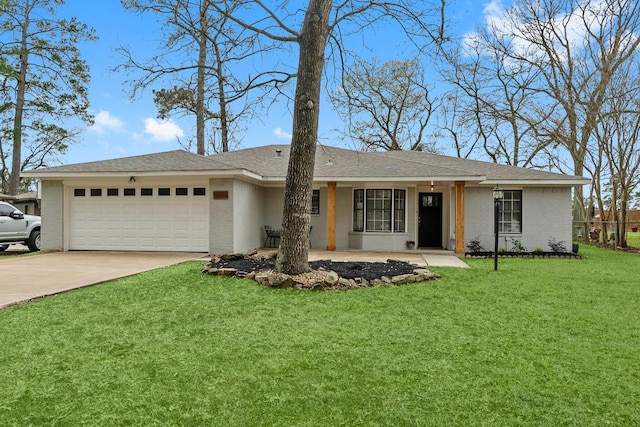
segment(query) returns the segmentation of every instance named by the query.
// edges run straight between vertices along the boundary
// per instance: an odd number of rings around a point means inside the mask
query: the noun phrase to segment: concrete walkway
[[[35,298],[51,295],[167,266],[190,260],[203,258],[206,254],[187,253],[91,252],[53,252],[4,258],[0,256],[0,309],[9,306],[29,301]]]
[[[422,255],[427,265],[427,266],[440,267],[468,268],[469,266],[461,259],[454,255],[434,254],[426,253]]]

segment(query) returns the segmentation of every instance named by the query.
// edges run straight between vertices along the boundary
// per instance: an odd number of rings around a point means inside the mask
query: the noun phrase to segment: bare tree
[[[301,11],[296,2],[284,1],[271,5],[262,0],[232,1],[244,14],[235,14],[218,5],[217,9],[245,28],[256,32],[265,38],[281,43],[295,43],[299,48],[298,68],[292,72],[297,78],[293,109],[293,131],[286,183],[283,216],[283,232],[276,267],[280,272],[295,274],[308,271],[308,231],[310,223],[310,210],[319,115],[320,92],[327,48],[330,43],[333,51],[342,60],[345,56],[344,38],[362,30],[367,25],[381,25],[390,20],[404,30],[416,43],[420,43],[419,38],[442,39],[444,30],[444,15],[440,23],[432,24],[434,10],[424,3],[405,0],[390,2],[370,0],[354,0],[335,3],[331,0],[309,0],[307,8]],[[300,31],[295,29],[300,23],[301,14],[303,18]],[[442,0],[438,5],[443,11],[445,2]]]
[[[94,39],[93,30],[74,19],[55,19],[55,7],[64,2],[61,0],[7,0],[0,11],[0,57],[4,58],[1,87],[3,103],[0,111],[3,135],[12,141],[11,151],[3,146],[2,152],[3,176],[6,170],[6,157],[11,156],[11,171],[9,175],[8,190],[11,195],[20,192],[20,172],[26,166],[38,167],[43,165],[57,154],[66,151],[68,144],[76,138],[77,131],[67,129],[60,124],[70,118],[78,118],[90,124],[93,119],[88,113],[87,87],[89,80],[89,70],[77,47],[81,41]],[[23,148],[27,148],[27,156],[23,156]],[[0,142],[4,145],[5,137]]]
[[[536,137],[535,131],[537,123],[532,118],[532,111],[535,105],[534,91],[529,88],[537,76],[537,71],[528,66],[510,60],[505,51],[504,40],[485,28],[473,33],[458,46],[448,51],[444,51],[441,73],[453,87],[446,97],[456,103],[456,122],[448,124],[447,129],[455,127],[457,132],[464,132],[465,140],[475,141],[471,144],[474,148],[482,147],[484,154],[494,162],[526,167],[534,165],[545,144],[540,142]],[[449,106],[445,113],[450,113],[452,106]]]
[[[546,101],[538,108],[537,128],[539,138],[561,145],[572,159],[572,173],[583,176],[586,156],[598,125],[601,109],[616,72],[636,54],[640,46],[640,3],[634,0],[581,0],[520,0],[509,9],[504,18],[491,24],[490,31],[504,40],[504,52],[509,60],[534,70],[539,77],[528,86]],[[580,208],[580,219],[584,217],[584,203],[582,191],[576,191],[577,204]]]
[[[612,85],[608,88],[606,100],[602,108],[595,133],[599,148],[592,151],[589,158],[597,161],[592,165],[593,177],[600,190],[596,193],[600,214],[608,214],[610,220],[615,222],[613,230],[619,246],[626,247],[625,229],[627,220],[627,212],[635,191],[640,184],[640,93],[639,62],[633,62],[630,67],[621,67],[612,80]],[[602,239],[608,239],[606,231]]]
[[[345,68],[341,86],[335,89],[331,95],[332,102],[346,123],[346,128],[342,133],[355,141],[359,148],[367,150],[410,150],[435,152],[434,144],[427,142],[425,132],[433,112],[435,100],[425,80],[425,71],[418,58],[401,60],[391,60],[381,64],[375,57],[370,60],[359,60]]]
[[[259,47],[256,43],[256,34],[236,25],[224,14],[220,14],[213,6],[216,0],[121,0],[124,7],[139,13],[153,13],[165,18],[164,44],[160,53],[147,60],[141,60],[128,46],[117,49],[125,59],[125,63],[118,66],[114,70],[125,70],[135,75],[129,82],[132,97],[136,97],[138,92],[154,86],[162,86],[152,90],[158,111],[158,117],[164,119],[174,115],[181,117],[194,115],[196,123],[196,153],[201,154],[209,153],[208,146],[213,151],[229,151],[230,147],[238,142],[239,129],[244,121],[254,117],[254,110],[263,102],[264,91],[285,84],[291,77],[268,72],[242,78],[232,69],[237,65],[267,51],[269,47]],[[207,145],[207,128],[211,134]],[[219,133],[220,143],[216,144],[216,137]],[[229,9],[230,14],[240,4]],[[249,97],[250,92],[255,96]]]
[[[465,118],[460,97],[460,93],[459,89],[456,88],[444,94],[441,99],[441,103],[437,111],[435,128],[429,137],[435,141],[448,140],[455,151],[455,155],[460,158],[468,158],[477,152],[480,139],[478,133],[470,129],[475,127],[469,126]],[[473,137],[468,136],[473,135]]]
[[[490,16],[485,27],[467,36],[458,48],[443,52],[449,66],[444,74],[464,96],[463,102],[457,106],[459,124],[475,123],[476,134],[471,139],[483,144],[487,155],[494,160],[522,166],[549,167],[580,176],[585,173],[602,174],[607,162],[598,156],[604,151],[596,136],[610,89],[622,84],[614,78],[618,70],[627,66],[638,54],[640,46],[640,3],[634,0],[517,0],[503,14]],[[585,214],[583,193],[580,187],[575,190],[574,219],[581,222]],[[601,181],[594,183],[594,189],[599,192],[603,187]]]

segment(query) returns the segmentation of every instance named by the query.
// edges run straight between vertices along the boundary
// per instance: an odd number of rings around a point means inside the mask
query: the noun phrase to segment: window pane
[[[405,232],[405,197],[406,193],[405,190],[394,190],[394,232]]]
[[[98,189],[100,188],[96,189],[91,189],[90,191],[90,195],[95,197],[98,196],[102,196],[102,189]]]
[[[193,189],[193,195],[196,196],[204,196],[206,195],[206,191],[205,188],[199,187],[197,187]]]
[[[320,191],[318,190],[313,190],[312,197],[311,215],[312,214],[316,214],[316,215],[320,213],[320,203],[319,205]]]
[[[188,194],[188,189],[186,188],[176,188],[175,191],[176,196],[187,196]]]
[[[503,198],[501,204],[501,209],[499,219],[499,231],[505,233],[522,233],[522,190],[505,190],[503,193]]]
[[[367,190],[366,197],[366,231],[391,231],[391,220],[392,190],[388,189],[379,189],[375,190]]]
[[[108,189],[107,190],[107,196],[118,196],[119,194],[119,189],[115,188],[110,188]]]
[[[151,188],[142,188],[141,191],[141,196],[152,196],[153,194],[153,189]]]
[[[353,231],[364,231],[364,190],[360,189],[358,190],[354,190],[354,204],[353,227]]]
[[[158,195],[161,196],[170,196],[170,188],[159,188],[158,191]]]
[[[134,188],[126,188],[123,190],[124,196],[135,196],[136,194],[136,189]]]
[[[74,196],[77,197],[84,197],[85,195],[85,189],[74,189]]]

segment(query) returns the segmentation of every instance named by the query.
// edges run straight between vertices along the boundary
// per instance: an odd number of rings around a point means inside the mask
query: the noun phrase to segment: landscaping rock
[[[289,288],[313,290],[329,290],[348,289],[378,286],[395,286],[431,280],[436,280],[441,276],[424,268],[419,268],[414,265],[402,261],[389,259],[386,263],[380,262],[335,262],[328,260],[310,262],[311,272],[291,276],[273,271],[275,263],[275,257],[267,258],[256,257],[254,253],[247,254],[233,254],[229,256],[213,256],[202,268],[203,273],[254,280],[260,285],[275,288]]]
[[[238,272],[239,271],[233,268],[218,268],[217,270],[217,274],[221,276],[235,276]]]
[[[394,276],[391,280],[391,282],[395,285],[401,285],[409,283],[413,283],[415,281],[414,278],[415,276],[412,274],[404,274],[406,275]]]
[[[338,282],[340,278],[336,272],[332,271],[328,271],[324,279],[324,283],[328,286],[335,286]]]
[[[279,288],[290,288],[293,286],[294,282],[291,276],[281,273],[272,273],[268,275],[268,287]]]

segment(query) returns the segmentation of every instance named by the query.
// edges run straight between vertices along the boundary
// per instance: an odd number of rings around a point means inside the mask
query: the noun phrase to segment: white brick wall
[[[41,215],[42,220],[41,241],[41,250],[63,250],[64,246],[64,189],[62,181],[55,181],[43,180],[41,184],[42,188]]]
[[[210,201],[210,240],[209,245],[211,254],[224,254],[233,252],[233,232],[234,228],[233,201],[234,196],[233,185],[233,180],[229,179],[211,179],[209,193]],[[222,200],[214,200],[213,195],[214,191],[228,191],[228,199]]]
[[[252,184],[240,181],[234,181],[233,213],[234,219],[233,229],[234,243],[233,252],[243,252],[261,247],[264,240],[262,240],[263,230],[262,218],[264,217],[264,189]]]
[[[512,238],[518,240],[530,251],[540,248],[545,251],[549,251],[548,241],[552,238],[558,241],[563,241],[569,251],[572,243],[571,227],[572,223],[571,210],[571,188],[544,188],[540,187],[506,188],[502,190],[517,189],[522,191],[522,233],[500,233],[499,238],[499,247],[508,250],[512,250]],[[465,245],[475,238],[479,238],[484,249],[491,251],[494,247],[494,207],[492,195],[492,188],[469,187],[465,188]]]

